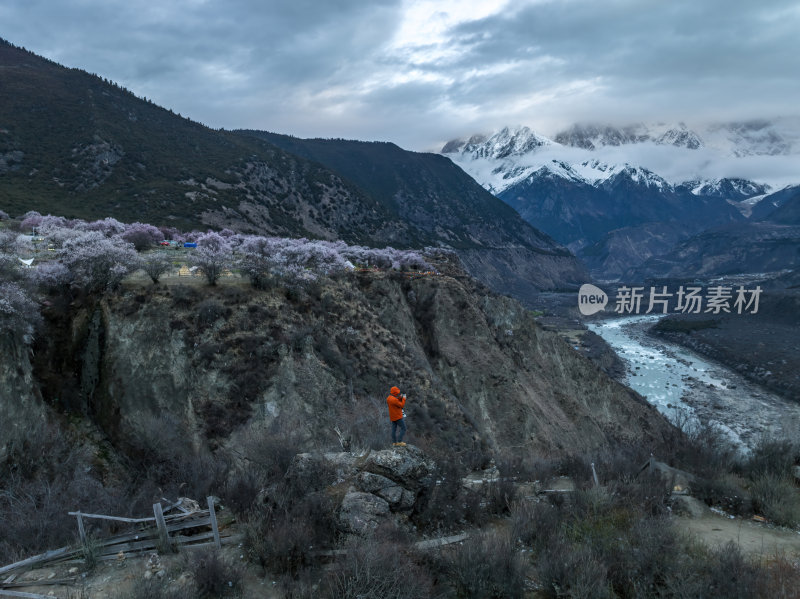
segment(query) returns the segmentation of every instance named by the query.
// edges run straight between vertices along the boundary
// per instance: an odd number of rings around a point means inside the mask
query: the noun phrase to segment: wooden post
[[[4,590],[0,590],[0,597],[7,597],[29,599],[50,599],[51,596],[18,591]]]
[[[161,542],[163,546],[163,550],[167,550],[169,546],[169,538],[165,520],[163,514],[161,502],[153,504],[153,508],[154,514]]]
[[[86,535],[83,521],[82,516],[80,510],[75,514],[76,516],[78,525],[80,540],[82,544],[86,544]]]
[[[209,510],[210,521],[214,538],[214,542],[217,549],[221,548],[221,542],[218,527],[215,511],[213,497],[209,496],[207,498],[207,502]]]

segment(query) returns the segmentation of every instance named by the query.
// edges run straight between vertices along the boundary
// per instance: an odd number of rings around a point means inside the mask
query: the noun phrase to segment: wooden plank
[[[5,590],[0,589],[0,597],[10,597],[32,599],[53,599],[53,596],[49,596],[31,593],[15,591]]]
[[[462,534],[421,541],[414,544],[417,549],[428,549],[438,547],[463,541],[469,538],[469,534],[463,532]]]
[[[86,535],[83,521],[82,516],[80,510],[76,514],[79,532],[79,535],[81,543],[84,544],[86,543]]]
[[[0,584],[0,587],[13,589],[14,588],[21,588],[35,586],[50,586],[55,585],[70,584],[77,581],[77,577],[71,577],[71,578],[31,580],[9,583],[4,583]]]
[[[119,544],[109,547],[109,550],[102,550],[100,555],[115,558],[120,552],[133,554],[156,549],[158,544],[157,539],[153,539],[123,544]],[[191,541],[192,539],[203,540],[214,537],[210,531],[199,535],[195,535],[190,537],[180,536],[174,536],[169,538],[169,542],[182,544]]]
[[[213,497],[209,496],[207,498],[207,502],[209,510],[209,516],[211,524],[215,544],[218,549],[221,548],[221,544],[220,539],[218,526],[215,511],[214,505],[214,501]]]
[[[83,517],[95,519],[100,519],[116,521],[128,523],[137,523],[154,522],[154,517],[144,518],[127,518],[95,514],[91,514],[79,512],[68,512],[68,515],[76,516],[79,514]]]
[[[116,536],[100,541],[100,548],[130,541],[139,541],[157,537],[159,532],[154,528],[141,531]]]
[[[153,504],[153,509],[157,526],[159,531],[160,540],[165,547],[169,545],[169,536],[164,518],[161,504],[159,503]]]
[[[76,552],[68,547],[63,547],[58,549],[53,550],[27,558],[18,562],[1,567],[0,568],[0,575],[13,570],[23,567],[38,564],[60,556],[63,556],[71,552]]]
[[[190,520],[174,524],[168,524],[166,529],[170,532],[205,526],[211,526],[210,516],[206,516],[205,518],[194,520]]]

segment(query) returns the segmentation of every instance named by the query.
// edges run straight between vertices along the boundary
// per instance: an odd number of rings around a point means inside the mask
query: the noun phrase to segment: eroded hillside
[[[667,427],[659,415],[627,389],[615,383],[553,333],[543,331],[517,301],[493,295],[451,267],[449,276],[370,272],[350,273],[298,287],[253,290],[245,281],[232,277],[211,288],[198,280],[169,279],[157,287],[143,280],[130,280],[118,294],[51,305],[44,312],[48,329],[35,348],[34,375],[44,401],[64,411],[91,416],[112,439],[126,437],[151,415],[175,421],[197,445],[233,444],[251,429],[303,431],[309,448],[348,444],[376,445],[387,435],[383,401],[389,386],[399,384],[408,395],[409,435],[414,442],[432,449],[463,452],[477,448],[548,454],[575,452],[608,445],[612,440],[646,441]]]

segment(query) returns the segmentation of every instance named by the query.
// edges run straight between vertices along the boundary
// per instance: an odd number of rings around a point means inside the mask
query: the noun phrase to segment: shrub
[[[522,597],[524,589],[525,559],[516,549],[508,536],[497,532],[491,532],[476,538],[469,539],[456,549],[448,561],[450,575],[458,597],[507,598]]]
[[[743,468],[746,473],[751,476],[758,476],[767,474],[779,477],[789,475],[796,460],[800,458],[800,446],[788,440],[772,440],[764,438],[760,441],[753,450]]]
[[[762,584],[762,573],[759,567],[745,559],[735,542],[730,541],[725,545],[712,552],[703,565],[705,570],[706,596],[721,597],[733,599],[748,599],[752,597],[763,596],[759,591]]]
[[[247,470],[239,470],[228,480],[223,490],[222,497],[225,505],[238,517],[242,517],[249,513],[255,506],[257,498],[263,487],[263,484],[255,474]]]
[[[505,478],[501,478],[491,482],[488,485],[486,496],[486,510],[489,514],[496,515],[504,515],[509,514],[516,495],[516,487],[512,480]]]
[[[462,476],[456,464],[452,462],[440,462],[435,483],[430,488],[425,489],[418,499],[416,511],[413,515],[414,522],[424,529],[431,531],[448,531],[461,527],[466,518],[467,510],[465,493],[462,483]]]
[[[313,534],[308,525],[301,520],[294,519],[283,513],[275,513],[278,509],[273,507],[268,510],[260,510],[252,514],[243,525],[243,545],[249,560],[260,565],[266,571],[276,574],[288,573],[293,576],[310,562],[310,552],[313,545]]]
[[[131,429],[125,440],[126,452],[129,468],[143,479],[151,481],[162,489],[162,494],[183,495],[203,500],[208,495],[217,493],[223,488],[228,472],[229,464],[222,456],[210,454],[207,449],[194,449],[191,439],[178,419],[167,413],[157,416],[148,412],[143,412]],[[143,509],[149,508],[149,498],[141,497]]]
[[[538,552],[548,545],[559,534],[560,520],[560,514],[558,509],[547,501],[535,502],[523,500],[515,503],[512,508],[511,517],[511,529],[513,538]]]
[[[182,284],[177,284],[171,290],[173,300],[176,306],[185,307],[190,307],[198,301],[200,297],[199,291],[193,287]]]
[[[171,585],[167,580],[153,578],[148,580],[137,580],[130,592],[122,596],[125,599],[196,599],[196,591],[188,585],[184,586]]]
[[[11,448],[0,466],[0,563],[9,563],[20,557],[64,545],[73,541],[77,531],[74,517],[68,516],[66,512],[78,510],[97,513],[110,513],[119,508],[114,494],[94,478],[90,455],[73,440],[67,437],[58,426],[49,422],[42,422],[25,431],[25,442]],[[95,525],[87,526],[87,532],[92,533]]]
[[[303,451],[302,446],[302,437],[293,431],[291,426],[276,423],[274,427],[250,427],[245,433],[242,443],[242,455],[247,462],[249,468],[253,474],[262,478],[266,484],[278,482],[283,480],[295,456]]]
[[[794,527],[800,524],[800,496],[792,480],[787,477],[781,477],[771,474],[765,474],[755,479],[751,488],[753,505],[754,509],[770,520],[780,525]]]
[[[428,573],[409,557],[407,548],[380,535],[365,539],[355,538],[349,540],[345,547],[347,554],[329,573],[325,578],[322,585],[322,595],[331,599],[359,599],[368,597],[386,599],[414,599],[432,596],[432,584]]]
[[[241,568],[220,556],[218,551],[211,550],[196,553],[189,562],[189,567],[193,577],[198,597],[221,597],[227,594],[232,594],[240,592],[242,584],[243,572]]]
[[[0,282],[0,330],[2,335],[10,337],[12,341],[30,344],[32,340],[35,327],[41,320],[38,305],[20,285],[12,282]]]
[[[571,546],[560,540],[547,546],[537,561],[537,575],[546,597],[552,597],[576,599],[599,599],[610,598],[614,596],[606,580],[607,568],[588,546]]]
[[[197,307],[197,324],[203,327],[207,327],[211,325],[217,320],[222,317],[230,314],[230,310],[226,308],[223,304],[213,299],[208,299],[201,302]]]
[[[730,474],[723,474],[710,479],[697,479],[692,486],[692,492],[694,496],[704,501],[707,505],[720,507],[730,513],[742,516],[752,515],[753,509],[750,495],[743,487],[737,476]]]

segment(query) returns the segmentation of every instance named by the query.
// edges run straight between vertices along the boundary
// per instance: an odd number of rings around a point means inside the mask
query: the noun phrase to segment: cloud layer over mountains
[[[622,122],[664,120],[729,121],[797,114],[800,80],[795,75],[800,46],[800,8],[792,0],[710,0],[702,2],[643,2],[639,0],[527,0],[383,0],[368,3],[346,0],[330,3],[290,0],[182,0],[157,4],[148,1],[66,0],[58,3],[32,0],[0,4],[1,34],[14,43],[66,65],[81,68],[113,80],[159,104],[214,127],[264,129],[297,135],[389,140],[409,149],[424,150],[469,131],[496,129],[510,122],[533,123],[549,136],[576,121]]]

